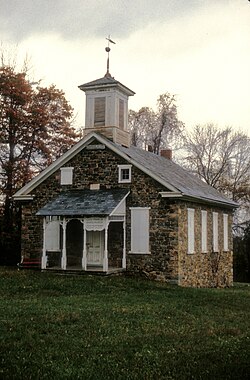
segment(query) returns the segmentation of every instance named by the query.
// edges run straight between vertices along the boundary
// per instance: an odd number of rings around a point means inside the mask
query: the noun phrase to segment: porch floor
[[[95,274],[106,275],[117,274],[125,271],[126,269],[123,268],[111,267],[106,271],[103,271],[102,267],[96,266],[88,266],[86,271],[81,268],[83,267],[77,266],[70,266],[66,268],[66,270],[63,269],[59,266],[53,266],[42,270],[43,272],[48,271],[60,273],[71,274],[71,273],[80,274]]]

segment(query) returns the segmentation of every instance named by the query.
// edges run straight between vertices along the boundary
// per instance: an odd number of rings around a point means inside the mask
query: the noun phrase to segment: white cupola
[[[79,86],[80,89],[85,92],[86,96],[85,127],[85,135],[94,131],[101,134],[110,139],[114,142],[128,147],[130,144],[130,135],[128,129],[128,97],[136,94],[131,90],[112,77],[109,72],[109,57],[108,55],[107,67],[107,71],[104,77],[84,84]],[[108,46],[105,50],[109,53],[110,49]]]

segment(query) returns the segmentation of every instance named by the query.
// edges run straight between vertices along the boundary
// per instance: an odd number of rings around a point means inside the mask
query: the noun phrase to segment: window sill
[[[134,255],[151,255],[151,252],[138,252],[130,251],[127,253]]]

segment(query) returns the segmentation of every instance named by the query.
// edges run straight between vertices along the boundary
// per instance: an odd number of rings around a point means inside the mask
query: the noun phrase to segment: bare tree
[[[229,127],[222,129],[213,124],[208,124],[204,125],[198,125],[190,132],[185,135],[185,152],[182,159],[182,165],[206,182],[233,200],[239,203],[240,207],[235,216],[235,227],[241,223],[249,219],[250,201],[250,139],[246,134],[236,131]]]
[[[250,171],[250,139],[246,134],[235,131],[229,127],[222,129],[213,124],[208,124],[204,125],[197,125],[190,133],[186,133],[185,142],[185,149],[186,153],[182,164],[206,182],[231,197],[233,200],[238,201],[241,199],[249,201],[250,181],[249,177]]]
[[[159,154],[161,148],[173,144],[173,142],[177,142],[184,128],[184,124],[178,119],[176,100],[175,96],[167,92],[167,93],[160,95],[157,101],[157,109],[155,112],[153,109],[146,107],[141,108],[138,112],[130,110],[129,115],[129,123],[132,139],[132,144],[140,147],[145,148],[149,145],[151,146],[154,153]]]

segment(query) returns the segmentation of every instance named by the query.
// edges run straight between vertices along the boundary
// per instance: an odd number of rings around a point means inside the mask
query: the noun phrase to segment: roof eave
[[[135,92],[130,89],[119,82],[117,81],[116,83],[98,84],[82,85],[78,86],[79,89],[85,92],[88,91],[100,89],[105,89],[118,87],[121,91],[125,93],[126,95],[131,96],[135,95]]]
[[[183,194],[183,200],[192,201],[194,201],[199,203],[212,205],[222,207],[222,206],[226,208],[234,209],[239,207],[239,205],[235,202],[229,200],[228,202],[223,200],[218,200],[210,198],[200,197],[196,197],[188,195]]]
[[[16,192],[13,196],[14,199],[18,199],[18,198],[31,196],[29,193],[38,186],[46,179],[78,153],[83,149],[86,144],[89,143],[98,136],[93,132],[86,136],[77,143],[65,153],[45,169],[41,173],[36,176],[29,182]]]

